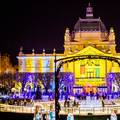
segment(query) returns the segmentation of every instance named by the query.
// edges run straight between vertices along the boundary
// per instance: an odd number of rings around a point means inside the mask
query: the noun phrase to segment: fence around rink
[[[100,108],[102,107],[98,108],[97,107],[91,108],[86,107],[88,108],[83,108],[77,107],[79,108],[73,107],[61,107],[60,115],[61,113],[61,115],[65,115],[69,113],[71,113],[75,115],[86,115],[90,114],[95,115],[110,115],[112,111],[112,110],[116,110],[118,115],[119,113],[120,115],[120,106],[106,106],[102,108]],[[33,106],[18,106],[12,105],[0,104],[0,112],[9,112],[24,113],[34,113],[35,107]],[[41,110],[44,114],[49,112],[49,108],[45,107],[45,110],[44,108],[40,108],[40,112]]]

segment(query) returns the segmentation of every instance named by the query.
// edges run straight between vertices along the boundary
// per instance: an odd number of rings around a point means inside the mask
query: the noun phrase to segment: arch
[[[54,60],[55,64],[55,115],[57,120],[58,116],[57,107],[58,104],[59,92],[58,88],[59,90],[59,78],[58,78],[60,70],[64,63],[65,64],[69,62],[72,62],[80,60],[89,59],[101,59],[110,61],[114,61],[114,62],[118,63],[118,64],[120,68],[120,58],[118,58],[110,56],[95,55],[78,55],[80,56],[75,56],[62,58],[60,59],[56,59],[56,55],[55,58],[55,62]],[[57,61],[58,62],[61,62],[57,65],[59,66],[56,66]]]
[[[64,64],[68,62],[72,62],[80,60],[89,59],[102,59],[116,62],[116,64],[117,62],[120,67],[120,58],[119,58],[108,56],[94,55],[79,55],[81,56],[76,56],[63,58],[56,60],[56,64],[59,60],[61,62],[59,63],[57,68],[56,73],[58,73],[60,69],[63,65]]]

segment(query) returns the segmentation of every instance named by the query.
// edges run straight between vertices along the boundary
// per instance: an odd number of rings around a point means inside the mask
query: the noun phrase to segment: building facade
[[[87,8],[86,9],[86,16],[83,20],[83,18],[79,18],[75,25],[73,30],[71,32],[67,27],[64,36],[64,53],[60,54],[56,53],[55,49],[54,48],[53,53],[49,54],[46,54],[44,48],[42,54],[35,54],[34,48],[31,54],[24,54],[22,48],[21,48],[18,57],[17,55],[18,60],[19,72],[22,73],[45,73],[54,72],[55,68],[54,64],[55,56],[56,54],[57,59],[66,57],[90,55],[103,56],[111,57],[120,58],[120,54],[116,52],[115,47],[116,49],[115,39],[115,35],[113,27],[110,28],[109,33],[107,30],[104,24],[100,18],[94,18],[93,13],[93,9],[90,4],[89,4]],[[62,66],[61,72],[69,72],[73,73],[75,77],[75,81],[73,87],[75,92],[78,88],[81,92],[88,92],[92,91],[95,93],[98,91],[108,91],[107,75],[110,73],[118,73],[120,70],[119,65],[117,62],[106,60],[108,59],[86,59],[82,60],[76,61],[69,63],[69,62]],[[118,85],[117,87],[116,85],[114,89],[118,89]]]

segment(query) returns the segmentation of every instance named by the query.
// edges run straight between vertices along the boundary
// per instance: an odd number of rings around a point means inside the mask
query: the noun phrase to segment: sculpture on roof
[[[71,41],[70,40],[70,32],[69,28],[66,28],[65,35],[64,36],[64,40],[67,42]]]
[[[109,41],[115,41],[115,35],[113,27],[110,28],[109,37]]]

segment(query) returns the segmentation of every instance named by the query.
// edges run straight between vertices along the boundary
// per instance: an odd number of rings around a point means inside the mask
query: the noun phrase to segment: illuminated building
[[[12,63],[11,63],[9,55],[6,54],[2,55],[0,53],[0,74],[9,73],[15,73],[16,71],[15,67],[13,67]]]
[[[34,48],[32,51],[32,54],[24,54],[21,47],[19,55],[18,57],[17,55],[19,67],[19,72],[22,73],[39,73],[54,72],[54,65],[55,53],[57,57],[57,59],[61,58],[74,56],[81,55],[94,55],[99,56],[99,55],[111,57],[120,58],[120,54],[116,53],[115,46],[116,48],[115,39],[115,35],[113,27],[110,28],[109,32],[107,31],[105,26],[100,17],[98,18],[94,18],[93,13],[93,9],[89,4],[87,8],[86,9],[86,18],[79,18],[74,27],[73,31],[70,31],[68,27],[66,29],[64,37],[64,53],[62,54],[57,54],[55,50],[56,49],[54,49],[52,54],[46,54],[44,48],[42,54],[35,54]],[[75,77],[74,90],[75,92],[78,88],[81,91],[85,91],[89,92],[92,91],[95,93],[98,91],[105,91],[105,93],[108,89],[108,84],[106,79],[108,74],[113,73],[118,73],[119,71],[119,66],[116,62],[103,59],[86,59],[77,61],[69,63],[68,63],[62,66],[61,72],[70,72],[74,73]],[[112,87],[111,91],[117,91],[118,87],[114,83],[114,90]]]

